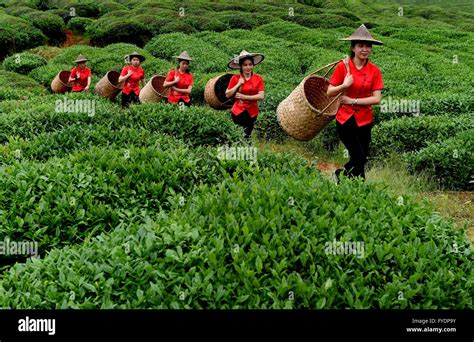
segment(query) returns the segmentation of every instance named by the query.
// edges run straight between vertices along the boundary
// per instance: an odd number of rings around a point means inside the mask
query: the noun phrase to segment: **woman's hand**
[[[237,92],[235,96],[236,100],[237,99],[245,100],[246,97],[247,96],[241,93]]]
[[[84,89],[84,91],[88,92],[89,90],[89,86],[86,86]]]
[[[233,88],[229,89],[227,89],[225,93],[227,98],[229,99],[233,97],[234,97],[238,99],[242,99],[242,97],[237,97],[237,95],[242,96],[244,95],[240,93],[238,93],[239,88],[244,82],[245,81],[241,75],[237,83]]]
[[[354,103],[355,99],[345,95],[342,95],[340,98],[340,102],[341,104],[345,104],[352,105]]]
[[[347,74],[344,79],[343,84],[346,89],[350,87],[353,83],[353,78],[351,74]]]
[[[123,76],[119,76],[118,82],[120,83],[125,81],[133,74],[132,70],[129,69],[128,73],[127,74]]]

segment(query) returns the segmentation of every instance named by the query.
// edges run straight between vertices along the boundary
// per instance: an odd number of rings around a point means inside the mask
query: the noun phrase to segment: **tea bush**
[[[259,115],[255,124],[255,129],[258,139],[270,140],[275,141],[279,143],[283,143],[286,139],[287,135],[278,122],[275,111],[262,111]]]
[[[16,54],[11,56],[7,58],[3,61],[3,68],[8,71],[19,73],[24,75],[28,74],[31,70],[47,64],[47,60],[38,55],[27,52]]]
[[[421,149],[433,143],[440,142],[460,132],[474,128],[474,122],[471,114],[466,114],[461,116],[453,117],[449,115],[437,116],[403,117],[380,123],[374,127],[372,134],[372,152],[380,156],[386,156],[391,153],[400,153],[416,151]]]
[[[53,46],[41,46],[27,50],[30,52],[44,58],[49,61],[55,57],[63,51],[61,48]]]
[[[177,64],[177,60],[171,56],[177,56],[182,50],[186,50],[194,60],[190,62],[190,72],[197,71],[204,73],[211,73],[219,71],[226,71],[228,61],[233,57],[227,55],[219,49],[208,43],[202,39],[182,33],[172,33],[170,34],[160,35],[154,38],[145,46],[145,50],[149,51],[154,57],[170,60]]]
[[[0,284],[0,304],[6,308],[216,308],[224,309],[281,308],[469,308],[472,304],[471,287],[473,282],[465,276],[471,273],[472,254],[467,253],[471,248],[462,231],[454,230],[431,212],[408,199],[403,206],[396,205],[396,199],[365,185],[346,182],[335,192],[334,185],[308,171],[302,171],[294,178],[263,171],[242,180],[229,179],[217,185],[203,186],[200,191],[181,204],[176,201],[170,214],[162,214],[144,223],[121,224],[117,229],[82,244],[53,250],[43,259],[16,265],[3,275]],[[326,241],[365,241],[364,256],[327,254]],[[458,244],[460,252],[452,253],[452,243]],[[288,300],[288,291],[293,291],[296,299]],[[363,211],[352,204],[364,202]],[[294,199],[293,205],[287,204],[290,197]],[[404,299],[398,299],[401,290]]]
[[[114,18],[102,18],[97,20],[86,28],[86,34],[90,37],[92,45],[103,46],[113,43],[118,43],[122,42],[135,44],[141,47],[145,45],[147,41],[151,38],[152,33],[146,25],[132,19]]]
[[[27,21],[32,23],[32,25],[41,30],[48,39],[48,42],[53,45],[58,45],[62,44],[66,40],[66,36],[64,32],[65,25],[63,19],[57,15],[51,13],[34,10],[32,11],[28,11],[17,15]]]
[[[408,169],[414,172],[425,171],[432,175],[441,187],[449,189],[473,190],[473,179],[474,171],[473,167],[474,163],[474,129],[461,132],[454,136],[438,143],[431,144],[420,150],[407,156]]]
[[[400,155],[410,173],[423,172],[437,181],[441,189],[472,190],[473,178],[472,67],[472,15],[448,7],[404,5],[405,15],[398,17],[396,4],[328,0],[293,3],[228,3],[193,1],[179,5],[173,0],[75,2],[68,0],[0,0],[0,59],[7,57],[0,72],[0,223],[2,238],[38,241],[41,259],[5,256],[0,257],[0,308],[299,308],[464,309],[472,307],[472,248],[464,232],[434,213],[434,208],[408,196],[395,198],[380,185],[344,179],[337,186],[302,158],[266,152],[262,141],[253,146],[242,141],[242,129],[232,122],[229,111],[216,111],[204,105],[204,87],[210,78],[228,71],[227,62],[242,50],[265,53],[266,59],[254,70],[264,78],[265,94],[255,128],[257,138],[283,144],[287,138],[277,121],[276,108],[306,76],[325,64],[342,59],[349,51],[349,43],[339,41],[363,22],[384,45],[373,48],[371,59],[381,70],[384,78],[383,103],[374,107],[372,156],[377,162],[394,152]],[[148,81],[153,74],[165,74],[177,64],[173,56],[184,50],[191,54],[194,79],[191,108],[158,103],[133,105],[124,111],[114,102],[91,93],[47,94],[51,81],[61,69],[71,69],[78,54],[84,54],[93,73],[93,84],[108,71],[122,69],[125,55],[137,50],[148,59],[142,64]],[[312,141],[298,145],[324,155],[339,144],[334,120]],[[98,47],[79,45],[61,49],[42,45],[58,43],[65,24]],[[327,242],[364,242],[364,255],[327,253]],[[256,163],[231,155],[221,156],[224,147],[257,147]],[[420,114],[385,108],[391,100],[420,100]],[[60,104],[77,100],[93,100],[95,111],[56,108]],[[24,64],[16,63],[15,52],[25,57]],[[295,300],[287,300],[291,290]]]
[[[17,100],[25,100],[30,99],[32,96],[43,95],[47,92],[43,87],[34,80],[32,78],[15,73],[2,70],[0,70],[0,103],[7,100],[11,100],[14,108],[18,108]]]
[[[23,19],[8,15],[1,10],[0,11],[0,20],[2,24],[0,28],[0,45],[3,47],[0,50],[0,60],[13,53],[44,44],[47,38],[41,31],[35,27],[33,27],[31,23]]]
[[[72,17],[68,22],[67,27],[72,30],[78,33],[84,33],[89,25],[93,23],[93,19],[88,18],[84,17]]]
[[[114,11],[125,10],[127,9],[123,4],[115,2],[109,1],[105,2],[101,2],[97,4],[98,9],[101,17],[103,15]]]
[[[82,17],[95,18],[100,17],[101,14],[106,12],[105,8],[108,6],[102,3],[90,2],[68,2],[68,4],[62,8],[69,11],[73,10],[74,16]],[[115,7],[120,7],[119,4],[116,4]]]
[[[39,67],[32,70],[28,75],[30,77],[48,89],[50,89],[51,83],[58,73],[63,70],[72,70],[73,66],[72,62],[69,64],[54,64],[50,63],[44,66]]]
[[[335,28],[344,26],[351,27],[356,26],[356,23],[352,20],[346,17],[338,15],[330,14],[319,14],[315,15],[297,15],[284,17],[284,19],[294,22],[306,27],[313,28]]]
[[[7,142],[9,136],[15,136],[24,139],[29,139],[41,133],[56,131],[75,123],[107,125],[110,129],[133,128],[146,128],[153,132],[161,132],[185,141],[194,146],[203,145],[216,146],[240,141],[242,137],[241,132],[231,120],[220,112],[204,107],[194,107],[181,109],[181,107],[164,103],[156,104],[143,104],[131,107],[129,111],[117,113],[117,108],[105,100],[95,103],[95,115],[89,116],[87,112],[67,111],[56,111],[56,101],[64,101],[64,96],[59,95],[34,99],[23,107],[12,108],[9,104],[0,105],[0,113],[6,113],[0,116],[0,142]],[[84,98],[95,100],[95,96],[91,94],[68,94],[66,99],[71,100]],[[36,107],[28,108],[32,103],[36,103]]]

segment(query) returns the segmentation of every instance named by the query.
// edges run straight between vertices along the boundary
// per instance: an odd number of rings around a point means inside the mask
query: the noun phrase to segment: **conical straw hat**
[[[79,54],[79,56],[77,58],[74,62],[77,63],[88,61],[87,57],[86,59],[82,54]]]
[[[361,26],[352,33],[352,35],[346,38],[339,39],[339,40],[344,41],[363,41],[370,42],[375,45],[382,45],[384,44],[380,41],[373,38],[364,24],[361,25]]]
[[[128,61],[131,62],[132,58],[135,57],[139,58],[140,62],[142,63],[146,58],[142,55],[137,52],[134,52],[128,55]]]
[[[178,59],[179,60],[183,60],[192,61],[192,59],[189,55],[187,51],[183,51],[179,56],[173,56],[173,57]]]
[[[260,63],[264,60],[265,56],[263,54],[259,53],[250,53],[244,50],[242,50],[239,56],[237,56],[231,59],[228,64],[228,67],[232,69],[240,69],[240,65],[239,64],[240,60],[244,59],[245,58],[250,57],[253,59],[254,65],[256,65]]]

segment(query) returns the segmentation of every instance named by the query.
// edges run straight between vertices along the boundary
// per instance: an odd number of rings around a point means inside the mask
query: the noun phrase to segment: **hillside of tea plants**
[[[430,5],[390,1],[303,0],[298,2],[160,1],[138,1],[0,0],[0,250],[0,308],[286,308],[473,308],[473,250],[467,234],[472,225],[472,193],[474,156],[474,65],[473,60],[474,8],[453,1]],[[296,142],[279,127],[275,109],[309,73],[350,53],[348,44],[337,40],[350,35],[362,23],[385,45],[374,46],[371,60],[381,69],[385,85],[381,104],[374,107],[375,122],[367,181],[343,179],[338,186],[322,166],[324,162],[340,165],[348,160],[336,133],[334,120],[311,142]],[[59,71],[71,69],[78,54],[87,56],[92,73],[92,88],[110,70],[121,71],[125,56],[135,50],[147,58],[142,65],[148,81],[153,74],[165,74],[177,64],[173,56],[186,49],[193,58],[190,67],[195,81],[191,95],[193,106],[188,108],[161,103],[136,104],[125,110],[120,108],[119,97],[113,102],[92,92],[53,94],[49,86]],[[228,61],[242,50],[265,53],[265,60],[254,70],[265,78],[265,93],[251,144],[243,140],[242,130],[233,123],[228,112],[211,109],[203,99],[206,81],[225,72]],[[460,224],[415,192],[402,192],[393,184],[398,174],[386,164],[394,159],[408,180],[424,191],[464,195],[460,210],[470,212],[467,222]],[[34,242],[38,257],[11,250],[15,243]],[[236,149],[254,152],[253,158],[239,158]],[[383,172],[389,173],[380,181],[370,180]]]

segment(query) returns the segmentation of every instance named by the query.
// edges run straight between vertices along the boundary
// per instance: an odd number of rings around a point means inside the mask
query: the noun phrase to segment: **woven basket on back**
[[[167,98],[170,92],[170,88],[163,87],[163,84],[167,76],[158,75],[154,75],[140,92],[139,96],[140,102],[144,103],[149,102],[159,102]]]
[[[70,71],[64,70],[59,72],[53,80],[51,84],[51,90],[55,93],[64,93],[69,91],[72,89],[72,85],[69,83]]]
[[[225,73],[227,74],[220,75],[213,78],[208,81],[205,88],[204,95],[205,101],[213,108],[219,110],[223,110],[231,108],[233,104],[234,100],[233,98],[229,99],[227,98],[225,93],[229,84],[231,77],[232,79],[233,74]]]
[[[99,95],[113,100],[122,89],[123,87],[123,82],[119,83],[118,80],[120,76],[120,73],[116,71],[110,71],[95,85],[95,92]]]
[[[280,103],[277,109],[277,119],[281,126],[287,134],[300,141],[308,141],[315,137],[336,115],[339,105],[339,97],[343,94],[339,92],[338,96],[330,97],[326,93],[329,85],[327,76],[340,60],[322,67],[309,75],[299,84],[287,98]],[[323,76],[315,74],[318,72],[327,68],[330,68]]]

